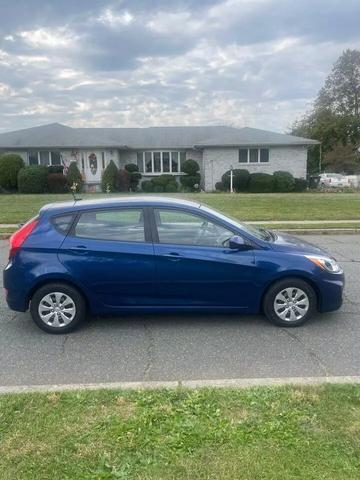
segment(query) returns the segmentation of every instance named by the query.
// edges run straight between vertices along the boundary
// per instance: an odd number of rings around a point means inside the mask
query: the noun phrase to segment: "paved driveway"
[[[174,315],[128,316],[120,318],[93,318],[77,332],[64,336],[52,336],[42,332],[31,321],[28,313],[24,314],[12,312],[7,309],[2,290],[0,294],[0,386],[21,385],[109,382],[151,380],[172,380],[317,376],[360,375],[360,369],[360,288],[360,236],[305,236],[307,240],[327,248],[343,263],[347,277],[345,303],[340,311],[319,316],[299,329],[282,329],[274,327],[261,317],[214,315],[210,316]],[[7,242],[1,241],[0,246],[0,264],[5,265],[7,254]]]

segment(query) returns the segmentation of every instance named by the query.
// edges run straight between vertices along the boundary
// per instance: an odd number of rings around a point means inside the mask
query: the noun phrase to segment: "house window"
[[[51,157],[51,165],[61,165],[61,157],[60,152],[55,151],[51,151],[50,153]]]
[[[105,167],[105,152],[101,152],[102,160],[102,168],[104,171]]]
[[[265,163],[269,162],[269,149],[267,148],[242,148],[240,149],[239,150],[239,163]]]
[[[269,162],[269,149],[263,148],[261,149],[260,150],[260,162],[263,163]]]
[[[38,165],[38,152],[28,152],[28,161],[29,165]]]
[[[56,151],[34,151],[32,152],[28,152],[28,161],[29,165],[41,165],[45,166],[54,165],[61,165],[61,157],[60,152]]]
[[[152,174],[171,173],[179,173],[181,170],[181,164],[185,159],[185,152],[173,151],[147,151],[143,152],[137,152],[137,163],[140,172]]]

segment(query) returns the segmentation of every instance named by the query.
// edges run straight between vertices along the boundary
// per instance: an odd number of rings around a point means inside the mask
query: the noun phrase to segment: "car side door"
[[[227,240],[235,234],[230,227],[217,223],[203,215],[182,209],[176,208],[154,208],[153,212],[154,244],[154,250],[156,261],[156,288],[159,305],[178,306],[193,309],[197,307],[230,307],[246,309],[251,302],[256,286],[256,270],[253,250],[239,251],[230,249]]]
[[[129,207],[89,210],[80,211],[70,232],[65,239],[59,251],[59,259],[67,269],[71,277],[89,292],[92,300],[96,302],[101,310],[148,305],[153,295],[153,284],[155,276],[154,249],[147,219],[148,213],[147,208]]]

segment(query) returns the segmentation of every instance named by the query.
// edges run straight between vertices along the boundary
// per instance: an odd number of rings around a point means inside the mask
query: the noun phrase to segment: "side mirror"
[[[235,250],[244,251],[253,249],[252,248],[252,246],[246,243],[244,239],[240,236],[234,236],[229,239],[229,248]]]

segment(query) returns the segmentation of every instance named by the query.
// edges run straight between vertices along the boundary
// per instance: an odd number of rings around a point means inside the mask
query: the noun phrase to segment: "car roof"
[[[58,214],[70,211],[78,211],[82,210],[112,207],[137,206],[167,206],[171,207],[176,206],[182,206],[196,208],[200,208],[201,204],[196,202],[174,197],[168,197],[152,196],[122,196],[116,197],[79,200],[75,200],[64,202],[51,203],[46,205],[41,208],[40,213]]]

